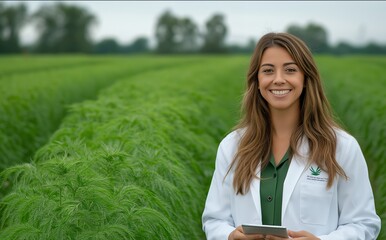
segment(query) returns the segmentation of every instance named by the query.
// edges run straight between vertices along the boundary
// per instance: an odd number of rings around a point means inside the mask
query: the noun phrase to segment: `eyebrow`
[[[295,62],[286,62],[288,63],[284,63],[283,66],[292,65],[292,64],[297,65]],[[266,64],[263,64],[259,67],[267,66],[274,67],[274,65],[269,63],[264,63]]]

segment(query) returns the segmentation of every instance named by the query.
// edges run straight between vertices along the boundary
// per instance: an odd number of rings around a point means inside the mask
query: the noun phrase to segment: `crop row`
[[[100,92],[97,99],[71,105],[69,113],[48,143],[37,152],[31,162],[11,167],[2,172],[2,179],[14,179],[14,185],[12,191],[2,199],[0,211],[0,239],[203,239],[200,220],[208,184],[212,173],[216,148],[219,141],[234,122],[237,106],[244,80],[246,62],[244,58],[234,58],[230,59],[218,58],[147,72],[123,79],[110,87]]]
[[[73,65],[66,59],[63,65],[43,62],[35,65],[36,72],[30,66],[19,72],[13,72],[12,67],[8,67],[7,74],[0,79],[0,117],[2,122],[0,136],[0,153],[8,159],[15,157],[4,166],[28,161],[27,157],[40,147],[31,162],[8,168],[1,174],[2,178],[16,183],[12,190],[1,202],[0,215],[0,239],[60,239],[65,236],[71,239],[104,239],[108,236],[115,239],[202,239],[200,216],[213,168],[215,150],[219,141],[236,121],[247,64],[247,59],[243,57],[197,57],[188,58],[146,57],[132,59],[118,58],[87,59],[79,58],[79,65]],[[330,101],[336,113],[348,131],[358,139],[368,163],[375,196],[377,211],[381,216],[385,229],[386,209],[385,148],[386,104],[382,87],[386,82],[386,58],[369,57],[335,58],[320,55],[317,59]],[[40,148],[59,124],[67,109],[69,113],[45,147]],[[25,156],[17,155],[33,145]],[[21,138],[8,144],[9,138]],[[13,143],[22,144],[21,148],[16,149]],[[379,239],[386,238],[386,234],[382,231]],[[80,103],[65,107],[75,102]]]
[[[344,57],[340,58],[324,57],[318,58],[324,81],[325,80],[328,96],[337,115],[347,130],[357,138],[361,146],[369,167],[369,172],[375,197],[377,212],[382,217],[382,229],[386,228],[386,177],[385,179],[386,167],[385,163],[386,155],[386,101],[384,87],[386,83],[386,57],[373,57],[359,56],[357,57]],[[379,239],[386,239],[386,231],[382,230]]]
[[[175,58],[114,58],[94,59],[78,58],[74,57],[74,63],[88,63],[70,67],[48,68],[44,66],[57,66],[61,63],[65,66],[70,63],[68,56],[55,59],[38,58],[35,64],[36,70],[32,71],[27,63],[32,59],[10,59],[9,65],[2,65],[1,68],[10,69],[15,65],[20,67],[20,72],[4,75],[0,82],[0,170],[15,164],[29,161],[35,151],[46,142],[54,130],[58,128],[61,120],[65,114],[67,105],[87,99],[95,98],[99,90],[112,84],[120,79],[146,71],[150,71],[172,65],[181,64],[186,60]],[[48,64],[48,59],[54,63]],[[189,62],[195,60],[190,58]]]
[[[23,56],[15,55],[9,56],[0,56],[0,81],[8,79],[9,76],[16,75],[24,74],[32,72],[63,69],[66,68],[70,68],[89,65],[101,64],[106,62],[106,58],[91,58],[85,55],[77,55],[79,56],[71,55],[63,55],[59,57],[52,55],[31,56],[27,55]]]

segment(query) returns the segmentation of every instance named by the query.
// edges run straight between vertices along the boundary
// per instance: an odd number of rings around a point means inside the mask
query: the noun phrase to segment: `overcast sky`
[[[372,41],[379,43],[386,44],[386,1],[381,1],[295,1],[63,1],[67,3],[84,7],[98,18],[98,23],[92,28],[92,38],[96,41],[109,37],[115,38],[122,44],[129,43],[139,36],[144,36],[154,41],[154,35],[157,18],[168,9],[177,17],[188,17],[196,23],[202,32],[205,28],[205,22],[216,13],[222,13],[225,17],[225,22],[228,28],[227,42],[244,44],[251,38],[257,39],[262,35],[270,31],[278,32],[283,31],[291,24],[304,26],[310,22],[318,23],[327,29],[330,43],[335,44],[342,40],[353,44],[360,45]],[[28,25],[22,29],[22,43],[32,43],[36,38],[36,31],[33,26]],[[26,4],[30,13],[36,11],[42,4],[52,4],[54,1],[27,1]],[[6,5],[21,1],[6,1]]]

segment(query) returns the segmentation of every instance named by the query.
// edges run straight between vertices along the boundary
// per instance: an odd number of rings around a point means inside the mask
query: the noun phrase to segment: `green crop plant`
[[[188,57],[144,56],[138,58],[112,57],[90,58],[77,56],[73,63],[66,58],[60,65],[42,58],[31,66],[22,65],[20,72],[13,66],[3,67],[4,73],[0,77],[0,97],[9,96],[1,100],[0,109],[7,109],[7,115],[0,114],[3,130],[10,126],[23,135],[20,139],[32,145],[36,143],[35,135],[39,130],[33,130],[27,123],[38,122],[41,130],[55,122],[52,132],[60,125],[53,135],[46,133],[46,138],[30,150],[31,155],[38,148],[31,161],[18,156],[1,175],[1,179],[14,184],[11,190],[0,202],[0,239],[203,239],[200,219],[205,198],[213,171],[216,149],[219,142],[236,122],[248,65],[247,57],[192,56]],[[385,153],[385,101],[382,90],[385,80],[386,59],[382,57],[342,57],[318,56],[317,60],[328,96],[334,110],[346,129],[358,139],[368,163],[378,214],[382,217],[383,228],[386,217],[384,165]],[[4,153],[12,155],[13,146],[0,144]],[[6,142],[12,135],[0,134],[0,141]],[[95,87],[93,79],[98,79],[99,85]],[[382,229],[379,239],[386,237]],[[22,131],[14,126],[27,129]]]
[[[0,204],[0,239],[203,239],[200,220],[204,201],[214,164],[215,150],[219,141],[235,122],[236,103],[240,99],[247,64],[244,58],[221,58],[204,58],[197,62],[143,73],[123,79],[99,93],[97,100],[91,100],[71,105],[68,114],[57,131],[51,136],[50,141],[36,152],[32,162],[9,167],[1,175],[2,179],[14,179],[13,190],[3,198]],[[233,99],[233,104],[228,104]]]
[[[384,92],[384,87],[386,83],[386,58],[370,56],[342,57],[335,58],[334,57],[319,57],[318,60],[329,98],[337,115],[347,130],[356,137],[360,144],[368,164],[370,177],[374,193],[377,211],[382,220],[382,229],[386,228],[386,180],[385,176],[386,168],[385,162],[386,158],[386,100]],[[379,239],[386,239],[386,231],[382,230]]]
[[[87,99],[94,99],[99,90],[112,84],[120,79],[146,71],[151,71],[173,65],[182,64],[186,61],[193,62],[198,60],[167,57],[152,58],[144,57],[131,58],[127,57],[104,58],[88,57],[72,57],[73,61],[67,56],[58,58],[48,57],[32,57],[26,58],[10,58],[7,66],[6,59],[0,58],[0,62],[4,63],[0,68],[7,70],[0,77],[0,171],[8,166],[29,161],[35,151],[46,142],[54,130],[58,128],[61,120],[65,114],[67,105]],[[35,71],[28,64],[32,62],[32,66],[36,67]],[[17,72],[15,65],[19,68]]]
[[[26,55],[22,56],[18,55],[10,55],[4,56],[0,56],[0,81],[5,80],[11,75],[16,75],[23,74],[40,71],[58,70],[59,69],[70,68],[89,65],[101,64],[106,63],[108,59],[104,58],[90,57],[86,55],[61,55],[60,57],[53,55]]]

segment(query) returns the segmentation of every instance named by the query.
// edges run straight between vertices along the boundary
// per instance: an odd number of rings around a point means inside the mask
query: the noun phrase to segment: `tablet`
[[[245,234],[255,234],[272,235],[284,238],[288,238],[288,235],[286,227],[281,226],[265,225],[264,225],[243,224],[242,223],[242,227]]]

